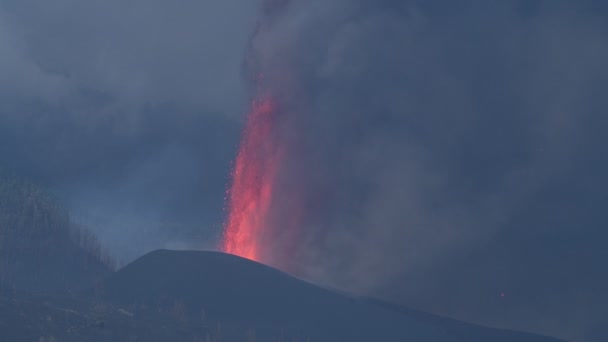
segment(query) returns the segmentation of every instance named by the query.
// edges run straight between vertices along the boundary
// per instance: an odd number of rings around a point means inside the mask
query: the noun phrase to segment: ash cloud
[[[256,34],[249,40],[258,16],[258,1],[225,0],[172,2],[153,1],[0,0],[0,165],[45,184],[68,203],[77,219],[95,228],[100,237],[124,261],[157,247],[193,248],[214,245],[222,218],[222,200],[249,90],[242,82],[242,60],[249,41],[246,63],[250,76],[264,73],[263,91],[273,92],[283,108],[277,133],[288,152],[273,213],[276,224],[290,226],[296,214],[298,230],[284,229],[272,245],[271,260],[312,279],[338,287],[387,298],[425,310],[487,324],[546,333],[583,341],[605,341],[607,287],[605,238],[608,162],[605,151],[608,36],[606,4],[600,1],[508,1],[374,1],[352,0],[268,1]]]
[[[607,7],[591,1],[581,3],[538,1],[483,2],[363,1],[283,1],[280,15],[269,15],[251,42],[251,68],[265,77],[263,88],[276,96],[282,107],[278,142],[288,148],[272,214],[279,235],[270,241],[270,262],[334,286],[398,300],[419,308],[478,322],[540,332],[578,340],[601,340],[605,323],[607,273],[601,271],[608,257],[602,242],[607,237],[604,210],[608,185],[605,178],[608,162],[605,152],[608,101],[602,92],[608,84],[608,46]],[[293,229],[293,212],[301,216],[297,229]]]
[[[242,58],[257,17],[258,2],[234,0],[172,2],[168,1],[82,1],[0,0],[0,168],[9,169],[47,187],[67,204],[76,218],[94,228],[104,244],[124,263],[155,248],[189,244],[191,248],[214,247],[223,216],[223,199],[231,161],[236,149],[246,97],[246,89],[241,76]]]

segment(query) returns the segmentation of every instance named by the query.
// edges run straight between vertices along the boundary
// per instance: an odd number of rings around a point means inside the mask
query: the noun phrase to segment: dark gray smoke
[[[0,166],[48,187],[64,200],[78,220],[94,228],[104,243],[124,262],[153,249],[164,247],[214,248],[223,216],[223,198],[231,160],[236,150],[246,95],[241,73],[242,58],[257,15],[258,2],[237,0],[181,1],[178,5],[168,1],[118,1],[62,0],[51,2],[39,0],[0,0]]]
[[[158,247],[199,248],[213,246],[223,218],[223,197],[248,95],[242,72],[243,57],[251,38],[246,64],[249,78],[263,72],[265,88],[280,102],[279,139],[288,152],[281,174],[273,220],[298,230],[285,229],[272,245],[275,262],[318,282],[387,298],[433,312],[497,326],[536,331],[580,341],[606,341],[608,322],[606,224],[608,158],[606,153],[608,60],[608,6],[602,1],[496,1],[282,0],[266,1],[260,19],[257,0],[170,1],[0,0],[0,166],[44,184],[64,199],[78,220],[94,227],[102,240],[123,261]],[[251,36],[258,18],[258,32]]]
[[[272,239],[273,262],[297,273],[339,287],[398,300],[423,309],[480,322],[592,341],[605,337],[608,273],[603,269],[608,256],[604,246],[608,184],[605,179],[608,158],[605,152],[608,100],[604,93],[608,85],[608,8],[600,2],[518,1],[502,2],[470,1],[463,2],[315,0],[311,1],[268,1],[270,8],[251,43],[250,68],[264,76],[264,85],[280,105],[279,141],[287,150],[272,213],[276,229],[283,232]]]

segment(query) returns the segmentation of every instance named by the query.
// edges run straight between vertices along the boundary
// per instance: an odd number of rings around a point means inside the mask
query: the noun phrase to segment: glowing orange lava
[[[276,177],[279,157],[272,138],[276,104],[269,98],[262,98],[253,102],[242,138],[240,148],[235,163],[232,175],[232,183],[228,193],[228,217],[224,229],[222,249],[226,252],[258,261],[262,258],[261,251],[270,208],[273,198],[273,188]]]

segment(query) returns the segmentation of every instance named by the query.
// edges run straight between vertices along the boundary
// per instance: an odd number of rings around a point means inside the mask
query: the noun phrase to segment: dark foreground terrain
[[[22,293],[14,289],[0,293],[0,341],[417,341],[458,342],[549,342],[557,339],[522,333],[485,328],[423,313],[369,299],[346,296],[308,283],[266,266],[241,258],[216,252],[181,252],[160,250],[148,254],[97,283],[94,288],[78,292],[37,295]]]

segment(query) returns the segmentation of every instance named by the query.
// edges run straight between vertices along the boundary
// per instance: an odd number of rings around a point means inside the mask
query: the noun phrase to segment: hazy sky
[[[291,237],[299,240],[295,260],[309,276],[335,286],[386,297],[427,310],[471,320],[590,341],[606,338],[608,310],[607,233],[608,175],[608,117],[608,6],[602,1],[436,1],[292,0],[275,15],[261,15],[258,0],[152,1],[0,0],[0,164],[48,187],[121,258],[130,259],[156,247],[209,248],[215,245],[224,214],[223,203],[230,165],[236,150],[251,87],[245,67],[268,74],[270,90],[290,109],[281,116],[281,141],[291,149],[278,194],[298,197],[307,210],[301,231]],[[294,209],[285,204],[274,208],[278,224]],[[256,66],[244,66],[245,56],[255,57]],[[268,25],[253,36],[256,20]]]
[[[227,0],[217,1],[183,1],[178,5],[168,1],[20,1],[1,0],[0,5],[0,162],[6,167],[15,169],[51,188],[69,204],[77,218],[94,227],[120,258],[130,259],[152,249],[192,242],[189,247],[214,246],[222,219],[223,198],[231,160],[235,152],[247,97],[241,69],[245,49],[256,19],[258,4],[254,1]]]

